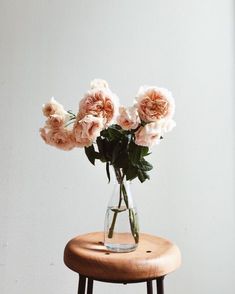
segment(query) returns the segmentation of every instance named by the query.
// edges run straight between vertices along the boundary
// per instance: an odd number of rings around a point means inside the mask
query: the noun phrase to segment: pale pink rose
[[[173,117],[175,109],[175,104],[174,99],[172,96],[171,92],[164,88],[152,87],[144,86],[146,87],[141,87],[138,93],[136,98],[137,102],[137,106],[139,115],[142,121],[147,122],[154,122],[160,119],[169,119]]]
[[[91,89],[98,88],[109,88],[107,81],[100,79],[95,79],[91,81],[90,85]]]
[[[128,130],[135,129],[139,126],[140,122],[140,120],[137,109],[135,106],[128,108],[121,106],[119,109],[119,115],[117,118],[117,123],[123,128],[121,129]]]
[[[64,107],[55,100],[53,96],[50,101],[42,106],[42,109],[44,116],[48,117],[52,115],[57,114],[62,116],[63,114],[64,116],[68,115],[66,111],[65,112]]]
[[[66,123],[66,119],[64,115],[54,114],[52,115],[50,115],[46,121],[46,127],[54,129],[58,129],[62,127],[64,127],[65,123]]]
[[[53,146],[66,151],[73,149],[75,147],[75,143],[74,138],[72,131],[69,131],[65,129],[50,129],[42,128],[41,127],[40,132],[42,138],[45,142],[46,143]]]
[[[159,143],[161,135],[161,127],[160,129],[156,122],[152,122],[145,125],[144,128],[142,125],[135,133],[135,143],[138,145],[142,146],[151,147],[156,144]]]
[[[81,125],[78,121],[76,122],[75,122],[73,130],[74,132],[74,136],[76,144],[76,147],[80,147],[80,148],[84,147],[88,147],[92,145],[93,141],[87,138],[88,137],[83,137],[82,123]]]
[[[104,127],[103,120],[103,118],[90,115],[86,115],[83,119],[79,120],[76,121],[74,125],[74,135],[77,147],[87,147],[91,145],[96,139],[100,134],[100,133]]]
[[[79,111],[77,116],[79,121],[87,115],[91,115],[104,118],[105,120],[105,126],[107,126],[111,124],[116,117],[118,109],[118,99],[116,95],[112,93],[109,89],[95,89],[88,91],[85,95],[85,96],[80,102],[79,107]]]

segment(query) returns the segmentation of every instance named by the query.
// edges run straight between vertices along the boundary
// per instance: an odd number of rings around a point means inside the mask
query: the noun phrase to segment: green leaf
[[[88,147],[85,147],[85,153],[89,161],[94,165],[95,165],[96,153],[93,145],[92,145]]]
[[[141,150],[141,157],[143,157],[149,155],[148,150],[149,152],[149,148],[144,146],[140,146]]]
[[[102,137],[98,137],[96,141],[97,143],[99,154],[99,158],[102,162],[106,162],[108,161],[105,143],[106,141],[107,140],[100,138]]]
[[[138,169],[135,167],[131,165],[130,165],[127,170],[126,173],[126,179],[128,180],[132,180],[138,176]]]
[[[101,131],[100,134],[102,137],[106,137],[107,139],[108,135],[108,131],[109,130],[105,129]]]
[[[121,125],[120,127],[118,124],[112,124],[112,125],[108,127],[111,129],[115,129],[119,131],[122,131]]]
[[[144,171],[140,170],[138,170],[138,178],[142,184],[146,179],[150,179],[149,175]]]
[[[102,131],[101,132],[101,136],[105,138],[110,141],[117,140],[115,139],[119,139],[121,138],[123,134],[122,135],[122,130],[120,126],[116,125],[112,125],[110,126],[106,129]]]
[[[135,165],[138,163],[141,157],[141,150],[140,146],[136,145],[135,143],[131,142],[129,145],[129,157],[131,161],[132,164]]]
[[[115,128],[111,126],[108,128],[108,132],[110,140],[114,140],[119,139],[123,136],[122,135],[121,131],[120,131]]]
[[[105,140],[100,137],[98,137],[96,141],[97,143],[98,149],[102,157],[103,157],[104,151],[104,146],[103,141]]]
[[[129,158],[128,160],[128,154],[125,150],[125,152],[121,152],[113,164],[115,168],[120,168],[127,169],[128,167]]]
[[[143,158],[142,158],[138,165],[139,166],[137,167],[143,171],[149,171],[153,169],[153,166],[147,161]]]
[[[116,144],[115,145],[112,152],[112,157],[111,161],[113,164],[118,157],[121,147],[119,143],[119,142]]]
[[[102,161],[102,159],[100,153],[95,151],[94,155],[96,160],[97,159],[98,159]]]
[[[129,145],[129,157],[133,165],[138,165],[138,164],[143,157],[148,155],[149,148],[148,147],[136,145],[134,142],[131,142]]]
[[[112,141],[109,141],[105,139],[104,139],[103,143],[104,149],[104,156],[106,159],[106,161],[112,161],[112,156],[115,145],[116,144]]]

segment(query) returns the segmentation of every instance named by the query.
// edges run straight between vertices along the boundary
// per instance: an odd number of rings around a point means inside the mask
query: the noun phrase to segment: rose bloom
[[[161,129],[157,123],[155,122],[154,122],[146,124],[143,128],[142,125],[135,133],[135,143],[138,145],[142,146],[151,147],[156,144],[159,143],[161,135]]]
[[[66,111],[65,112],[64,107],[55,100],[53,96],[49,102],[43,105],[42,109],[44,116],[48,117],[52,115],[57,114],[62,116],[63,114],[64,116],[68,115]]]
[[[175,103],[171,93],[167,89],[155,87],[151,87],[145,86],[146,87],[141,87],[138,93],[136,98],[137,102],[137,106],[139,115],[142,121],[147,122],[154,122],[160,119],[169,119],[173,117],[175,108]]]
[[[46,122],[46,126],[49,128],[56,129],[58,129],[64,126],[67,120],[66,119],[64,115],[54,114],[50,116],[49,116]]]
[[[91,81],[90,85],[91,89],[98,88],[109,88],[107,81],[100,79],[93,79],[95,80]]]
[[[67,130],[65,129],[61,129],[55,130],[51,129],[41,128],[40,130],[40,134],[42,138],[45,142],[46,143],[53,146],[66,151],[73,149],[75,147],[75,143],[72,131]]]
[[[135,106],[128,108],[121,106],[119,109],[119,115],[117,118],[117,123],[123,128],[121,129],[128,130],[135,129],[139,126],[140,122],[140,120],[137,109]]]
[[[100,134],[101,130],[104,128],[103,119],[103,118],[90,115],[86,115],[82,120],[78,120],[75,122],[73,132],[74,130],[74,135],[77,147],[87,147],[91,145],[96,139]]]
[[[84,98],[80,101],[79,107],[79,111],[77,116],[79,120],[83,119],[86,115],[92,115],[97,117],[101,117],[105,119],[105,126],[107,126],[111,124],[115,118],[118,110],[118,99],[116,95],[112,93],[109,89],[103,89],[95,89],[91,90],[86,93]]]

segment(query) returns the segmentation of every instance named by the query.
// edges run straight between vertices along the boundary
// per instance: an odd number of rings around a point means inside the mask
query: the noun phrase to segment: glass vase
[[[132,197],[130,187],[130,182],[125,180],[122,175],[121,170],[115,170],[115,180],[114,189],[106,211],[105,219],[104,238],[104,244],[109,251],[116,252],[129,252],[134,250],[137,248],[139,240],[139,226],[137,210]]]

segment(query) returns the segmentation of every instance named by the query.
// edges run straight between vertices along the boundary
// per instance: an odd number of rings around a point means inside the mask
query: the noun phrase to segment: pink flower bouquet
[[[149,149],[160,142],[166,132],[171,131],[175,125],[173,118],[175,110],[175,102],[170,92],[166,89],[153,86],[145,86],[140,88],[131,107],[120,106],[118,97],[111,91],[106,81],[100,80],[95,80],[91,82],[91,88],[84,96],[80,102],[77,116],[71,111],[65,111],[63,106],[57,102],[53,97],[50,102],[43,105],[43,113],[46,118],[45,126],[40,129],[40,134],[45,143],[63,150],[70,150],[76,147],[84,148],[89,161],[94,165],[96,159],[106,163],[106,172],[110,181],[109,167],[113,165],[116,175],[121,179],[132,180],[137,178],[142,182],[149,178],[148,172],[154,167],[144,158],[150,153]]]

